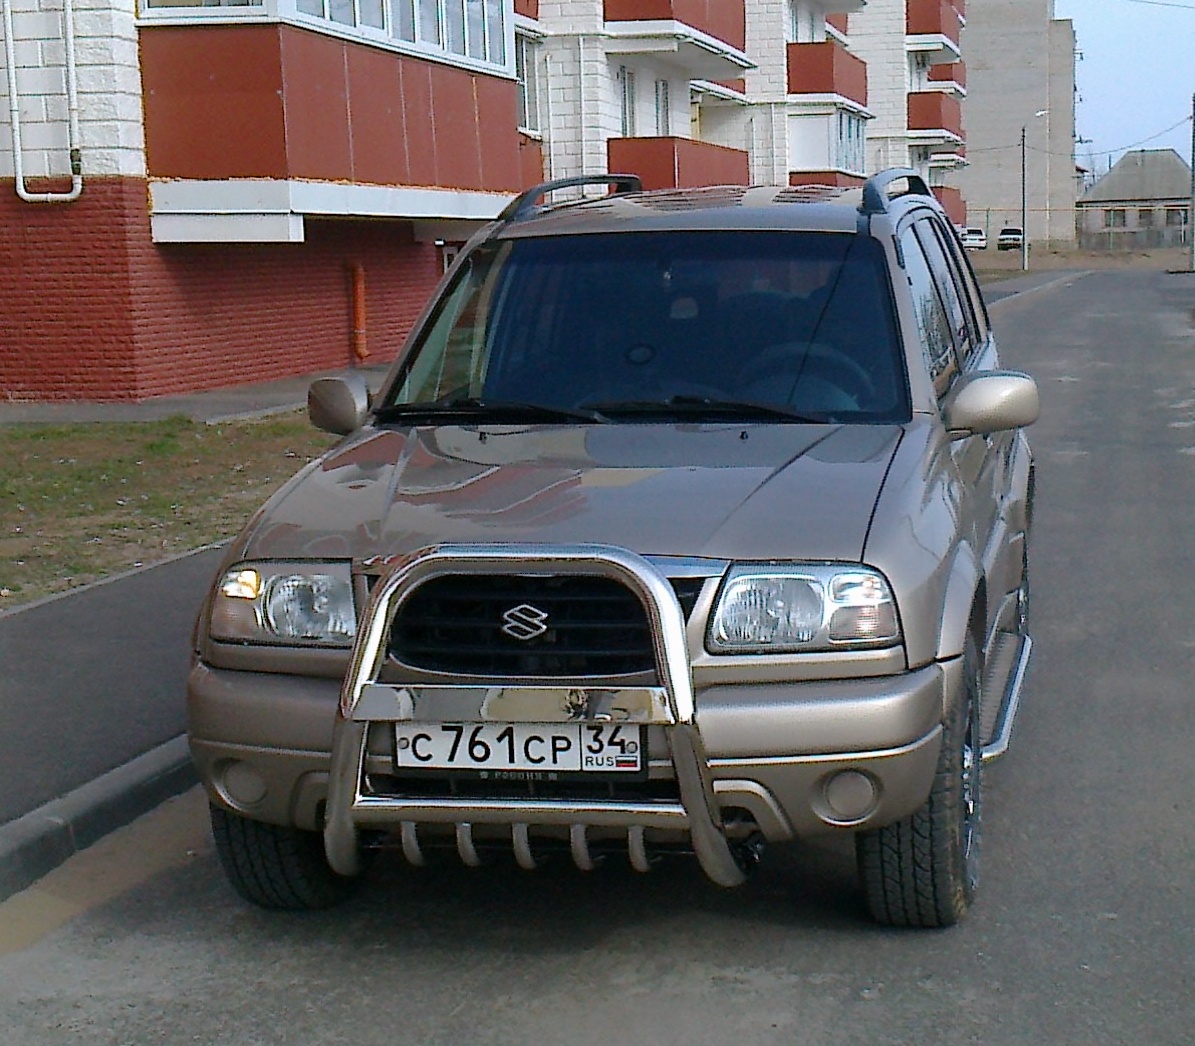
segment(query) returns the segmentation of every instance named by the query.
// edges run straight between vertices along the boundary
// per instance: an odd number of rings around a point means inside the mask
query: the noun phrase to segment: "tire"
[[[925,804],[913,814],[889,826],[857,835],[856,850],[860,878],[869,912],[880,924],[903,927],[938,928],[956,924],[971,904],[977,887],[982,789],[981,727],[979,721],[981,665],[975,638],[969,634],[964,654],[964,684],[943,722],[942,745],[932,790]]]
[[[328,866],[320,833],[250,820],[211,804],[210,809],[211,823],[218,856],[228,880],[242,898],[262,908],[280,910],[312,910],[330,908],[348,898],[356,889],[358,879],[339,875]]]

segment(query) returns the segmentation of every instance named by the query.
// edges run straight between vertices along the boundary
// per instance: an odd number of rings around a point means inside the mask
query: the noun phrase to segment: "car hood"
[[[704,556],[722,559],[814,559],[859,561],[877,497],[902,431],[899,426],[713,425],[615,424],[587,426],[446,426],[361,430],[298,475],[268,502],[236,549],[241,558],[356,558],[400,554],[442,542],[602,543],[626,547],[646,555]]]

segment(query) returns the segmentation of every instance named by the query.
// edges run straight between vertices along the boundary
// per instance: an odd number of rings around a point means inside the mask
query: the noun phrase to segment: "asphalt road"
[[[755,878],[734,893],[709,886],[690,863],[667,864],[645,878],[613,865],[587,877],[563,865],[530,876],[505,865],[482,874],[448,863],[418,873],[382,859],[359,898],[335,912],[298,916],[265,914],[240,903],[223,882],[205,829],[203,799],[195,790],[106,839],[0,907],[0,1027],[5,1046],[153,1044],[402,1044],[779,1043],[1187,1044],[1195,1042],[1192,861],[1195,851],[1194,587],[1191,509],[1195,502],[1195,277],[1120,271],[1077,276],[995,306],[1005,361],[1035,373],[1043,391],[1043,417],[1034,432],[1039,489],[1032,554],[1035,655],[1012,749],[987,775],[982,894],[963,926],[944,932],[894,932],[869,926],[859,909],[849,848],[827,845],[773,849]]]

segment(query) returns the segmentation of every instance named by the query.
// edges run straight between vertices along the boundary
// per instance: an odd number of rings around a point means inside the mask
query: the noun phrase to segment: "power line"
[[[1188,115],[1166,128],[1134,143],[1110,149],[1082,153],[1082,155],[1092,157],[1107,156],[1130,150],[1153,141],[1192,121],[1192,116]],[[967,155],[1019,150],[1019,143],[1005,145],[975,148],[968,147]],[[1053,151],[1029,145],[1028,150],[1040,154],[1064,158],[1075,155],[1075,153]],[[1130,2],[1146,2],[1146,0],[1130,0]],[[1161,0],[1149,0],[1149,2],[1161,2]]]
[[[1171,8],[1195,12],[1195,5],[1185,3],[1175,2],[1175,0],[1124,0],[1124,2],[1138,3],[1144,5]]]

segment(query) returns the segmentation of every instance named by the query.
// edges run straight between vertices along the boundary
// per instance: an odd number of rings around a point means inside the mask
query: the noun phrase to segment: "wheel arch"
[[[959,549],[952,564],[943,600],[936,654],[938,661],[962,656],[968,633],[973,633],[980,650],[983,650],[986,631],[986,578],[979,557],[969,545],[962,545]]]

